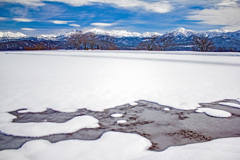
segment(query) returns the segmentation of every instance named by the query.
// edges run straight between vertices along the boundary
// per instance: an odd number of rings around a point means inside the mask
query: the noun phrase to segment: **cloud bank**
[[[122,8],[127,9],[137,9],[135,8],[143,9],[146,11],[154,12],[159,13],[165,13],[170,12],[173,8],[171,4],[167,1],[163,0],[151,2],[147,1],[137,0],[1,0],[2,2],[17,3],[24,5],[33,6],[42,6],[44,5],[44,1],[53,2],[60,2],[68,4],[74,6],[93,5],[100,3],[104,4],[108,4],[113,6]]]
[[[196,20],[201,21],[198,23],[202,23],[210,25],[223,25],[222,29],[227,30],[234,30],[232,31],[240,30],[240,16],[239,18],[240,12],[240,6],[239,1],[235,0],[222,0],[222,2],[218,3],[213,7],[209,9],[197,10],[191,13],[193,14],[187,17],[190,20]]]

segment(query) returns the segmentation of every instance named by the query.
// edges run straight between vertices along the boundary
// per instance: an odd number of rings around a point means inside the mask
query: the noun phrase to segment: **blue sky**
[[[236,30],[240,30],[240,4],[239,0],[0,0],[0,31],[8,31],[21,32],[28,35],[47,34],[53,34],[65,32],[77,29],[78,30],[86,30],[94,28],[98,28],[106,30],[123,30],[139,32],[157,32],[164,33],[180,27],[198,31],[202,31],[215,29]]]

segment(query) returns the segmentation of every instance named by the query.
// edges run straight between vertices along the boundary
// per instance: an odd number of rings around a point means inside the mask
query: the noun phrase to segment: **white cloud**
[[[202,23],[210,25],[223,25],[222,29],[227,30],[240,30],[240,16],[239,18],[240,12],[240,7],[236,0],[223,0],[222,2],[217,4],[214,8],[199,10],[193,12],[192,15],[188,16],[188,19],[191,20],[197,20],[202,21],[198,23]]]
[[[56,24],[67,24],[72,22],[74,21],[67,21],[55,20],[51,20],[53,21],[48,21],[53,23]]]
[[[25,5],[37,6],[41,6],[45,5],[44,2],[45,1],[56,2],[60,2],[68,4],[74,6],[93,5],[97,3],[100,3],[107,4],[122,8],[129,9],[134,9],[138,8],[143,9],[147,11],[161,13],[165,13],[171,11],[173,8],[171,4],[166,0],[162,0],[151,2],[147,1],[147,2],[140,0],[2,0],[0,1],[14,3],[19,3]]]
[[[238,0],[221,0],[223,1],[217,4],[219,6],[236,6],[236,4]]]
[[[69,24],[69,26],[76,27],[80,27],[80,25],[76,24]]]
[[[14,21],[23,22],[31,22],[35,20],[24,18],[13,18]]]
[[[0,0],[2,2],[14,3],[18,3],[23,5],[32,6],[41,6],[45,5],[42,1],[44,0]]]
[[[31,28],[21,28],[21,30],[28,31],[35,31],[35,29]]]
[[[5,17],[0,17],[0,21],[3,21],[9,19]]]
[[[92,26],[105,27],[112,26],[114,24],[110,23],[91,23]]]

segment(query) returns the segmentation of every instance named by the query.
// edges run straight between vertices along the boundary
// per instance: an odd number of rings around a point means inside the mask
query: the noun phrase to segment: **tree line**
[[[114,50],[118,49],[117,45],[116,44],[116,38],[112,36],[108,35],[97,35],[93,33],[90,32],[84,33],[81,31],[77,31],[77,32],[71,35],[68,39],[68,43],[72,45],[78,50],[82,49],[83,50],[93,49],[110,50]],[[140,42],[136,48],[138,50],[161,51],[170,50],[172,46],[173,48],[176,44],[175,39],[176,38],[173,33],[168,33],[161,36],[154,36],[156,35],[146,38],[144,38],[142,42]],[[215,51],[216,49],[212,40],[206,37],[202,36],[193,36],[192,41],[192,50],[197,51]]]
[[[177,45],[175,41],[176,38],[173,33],[169,33],[162,36],[153,36],[149,38],[146,38],[138,45],[137,49],[141,50],[158,51],[172,50],[170,49]],[[201,36],[194,36],[193,35],[191,45],[192,43],[192,50],[197,51],[203,51],[201,52],[210,51],[216,51],[216,48],[213,41],[207,37]]]
[[[83,49],[86,50],[91,49],[91,50],[95,49],[108,50],[114,50],[118,49],[116,44],[115,43],[115,39],[113,36],[107,35],[97,35],[91,32],[84,33],[81,31],[77,31],[77,32],[73,34],[68,38],[68,42],[69,44],[74,46],[77,50]]]

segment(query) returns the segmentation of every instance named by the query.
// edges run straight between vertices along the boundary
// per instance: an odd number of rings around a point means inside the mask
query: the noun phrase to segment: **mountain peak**
[[[178,28],[171,33],[174,33],[175,36],[180,35],[188,36],[192,34],[194,31],[193,30],[189,30],[182,27],[180,27]]]

